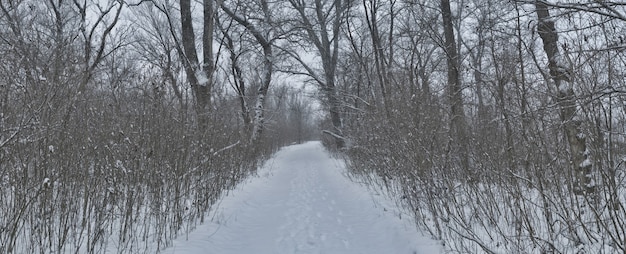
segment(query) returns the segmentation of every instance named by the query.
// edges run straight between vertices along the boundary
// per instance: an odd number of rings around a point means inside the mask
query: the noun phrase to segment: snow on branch
[[[332,136],[335,138],[339,139],[346,140],[346,138],[342,136],[341,135],[328,130],[324,130],[321,132]]]
[[[205,71],[201,70],[198,70],[196,73],[196,78],[200,86],[208,86],[208,85],[210,81]]]
[[[549,6],[556,8],[581,11],[592,13],[599,15],[626,21],[626,15],[617,10],[615,7],[621,5],[618,3],[610,3],[599,1],[594,1],[570,3],[559,2],[553,3],[546,1],[538,1]],[[517,0],[521,3],[533,4],[536,1],[526,0]]]
[[[219,150],[214,152],[213,155],[215,156],[219,154],[220,153],[233,148],[240,144],[242,142],[238,141],[235,143],[230,145],[223,148]]]
[[[14,139],[20,131],[20,129],[19,129],[15,131],[12,134],[4,140],[0,142],[0,148],[1,148],[7,145],[10,141]]]

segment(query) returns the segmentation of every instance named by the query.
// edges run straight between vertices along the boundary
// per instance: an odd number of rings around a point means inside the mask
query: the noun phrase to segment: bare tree
[[[452,143],[449,145],[456,144],[459,148],[461,165],[465,170],[469,170],[469,164],[467,127],[463,105],[463,89],[461,84],[460,67],[461,69],[459,54],[455,38],[453,19],[449,0],[441,0],[441,11],[443,20],[444,38],[444,49],[446,56],[448,88],[448,95],[450,106],[450,132]]]
[[[261,79],[259,89],[258,87],[256,102],[254,108],[254,118],[250,140],[254,143],[258,142],[262,134],[265,122],[265,106],[267,93],[271,83],[274,66],[275,57],[273,51],[271,32],[261,30],[261,27],[268,27],[272,24],[270,8],[266,0],[259,1],[261,25],[255,24],[246,17],[237,14],[232,10],[223,2],[221,3],[221,7],[224,12],[239,24],[246,28],[255,39],[262,49],[263,55],[263,69],[261,73]]]
[[[347,14],[351,6],[351,1],[347,0],[340,0],[326,1],[316,0],[312,1],[304,0],[290,0],[289,2],[296,13],[297,18],[293,31],[297,32],[294,36],[301,38],[309,43],[304,45],[312,45],[315,49],[321,60],[322,69],[320,73],[313,68],[311,63],[307,62],[297,53],[293,51],[286,52],[301,64],[306,71],[306,74],[315,80],[327,101],[329,113],[334,130],[324,132],[334,137],[337,148],[343,148],[345,145],[345,138],[342,130],[343,126],[341,112],[341,102],[336,84],[336,75],[339,52],[339,43],[341,35],[340,29],[347,16]]]
[[[141,60],[151,65],[157,66],[162,74],[159,81],[154,81],[155,85],[164,92],[169,90],[173,93],[181,108],[181,112],[186,113],[187,103],[187,98],[184,87],[182,87],[177,77],[183,63],[180,59],[179,46],[177,37],[172,35],[174,31],[170,24],[171,21],[169,17],[170,12],[167,6],[154,2],[151,4],[145,4],[131,8],[135,15],[134,23],[137,24],[137,41],[132,45],[136,48],[137,54],[141,56]]]
[[[199,60],[196,45],[196,38],[193,26],[193,20],[190,0],[180,0],[181,30],[181,40],[183,51],[183,65],[187,74],[187,78],[195,95],[196,101],[196,109],[203,129],[207,127],[208,115],[211,109],[211,92],[213,84],[213,76],[215,71],[213,55],[214,18],[215,14],[214,5],[214,0],[205,0],[202,2],[203,12],[202,55],[202,65]]]
[[[247,93],[247,83],[239,60],[244,56],[244,50],[240,49],[244,47],[244,40],[234,40],[232,34],[232,21],[227,25],[219,19],[217,19],[218,26],[223,36],[224,44],[230,55],[230,73],[232,77],[232,86],[238,96],[242,119],[244,126],[244,132],[246,137],[251,136],[251,131],[252,121],[250,117],[249,100]],[[239,44],[239,49],[235,46]]]
[[[384,43],[384,36],[380,33],[381,19],[380,14],[381,8],[385,7],[383,1],[372,0],[368,0],[363,2],[363,7],[365,11],[365,16],[370,33],[371,41],[373,49],[376,74],[380,88],[383,100],[383,107],[387,116],[390,117],[390,112],[389,110],[391,102],[389,94],[392,85],[391,81],[393,77],[392,74],[392,65],[394,61],[394,27],[397,14],[395,12],[396,0],[390,1],[388,8],[389,10],[386,16],[388,16],[388,30],[387,43]],[[386,54],[384,48],[388,49]]]
[[[204,218],[208,210],[222,193],[248,175],[260,158],[274,149],[268,145],[258,148],[254,155],[240,145],[241,123],[232,112],[236,112],[235,96],[228,92],[219,93],[211,103],[221,110],[205,116],[215,124],[203,131],[203,138],[197,138],[197,120],[187,116],[187,86],[180,85],[186,77],[182,59],[185,54],[181,41],[177,0],[131,1],[54,0],[44,1],[25,0],[21,1],[0,1],[0,127],[0,189],[9,191],[0,192],[0,253],[97,253],[111,251],[118,253],[159,252],[176,236],[191,229]],[[199,13],[192,11],[192,18],[202,17]]]
[[[573,82],[572,71],[564,56],[559,52],[558,43],[558,34],[555,28],[555,23],[549,12],[549,6],[542,1],[535,1],[535,6],[538,19],[537,31],[543,41],[543,47],[548,59],[548,65],[549,73],[557,90],[556,98],[560,112],[560,116],[565,134],[569,145],[570,159],[570,166],[575,174],[574,191],[579,194],[587,192],[592,192],[594,187],[591,181],[591,173],[592,165],[587,148],[585,135],[581,129],[581,120],[576,116],[577,106],[576,96],[573,89]]]
[[[107,55],[109,55],[123,45],[115,45],[107,47],[110,38],[120,18],[124,6],[123,2],[113,0],[104,2],[94,3],[83,1],[73,0],[74,6],[76,8],[80,18],[80,29],[83,42],[83,68],[81,81],[73,96],[70,99],[70,104],[65,114],[65,122],[69,122],[72,111],[73,112],[76,102],[85,91],[94,74],[95,70]],[[88,13],[96,16],[96,21],[90,24],[87,20]],[[98,11],[95,13],[91,13],[88,8],[95,4]]]

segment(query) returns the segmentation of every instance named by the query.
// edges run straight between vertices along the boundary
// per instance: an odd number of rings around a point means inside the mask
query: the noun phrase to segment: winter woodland
[[[449,253],[626,253],[626,1],[583,0],[26,0],[0,0],[0,253],[153,253],[163,249],[204,222],[218,201],[244,179],[257,176],[257,169],[282,146],[318,139],[345,164],[352,179],[389,195],[398,207],[414,217],[415,227],[439,242]]]

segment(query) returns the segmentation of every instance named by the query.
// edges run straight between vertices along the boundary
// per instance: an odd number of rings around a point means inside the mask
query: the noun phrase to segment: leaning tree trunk
[[[537,31],[543,42],[543,47],[548,59],[548,63],[549,73],[557,89],[556,99],[560,112],[560,117],[569,146],[571,170],[574,170],[574,192],[577,194],[582,194],[586,192],[592,192],[594,188],[592,185],[591,176],[592,163],[589,157],[589,152],[586,146],[586,139],[584,134],[581,130],[581,120],[576,117],[576,96],[573,89],[571,70],[563,60],[558,48],[558,35],[555,28],[555,24],[550,16],[547,4],[542,1],[536,0],[535,4],[538,20]]]

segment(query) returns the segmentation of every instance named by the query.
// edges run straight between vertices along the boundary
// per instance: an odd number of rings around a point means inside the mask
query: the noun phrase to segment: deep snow
[[[327,154],[319,142],[310,142],[305,144],[287,147],[278,152],[258,173],[259,177],[253,177],[243,183],[222,200],[207,222],[188,235],[182,236],[173,241],[173,245],[163,253],[190,254],[218,253],[222,254],[235,253],[406,253],[443,253],[439,243],[429,239],[417,231],[409,216],[404,216],[400,219],[393,204],[379,195],[374,195],[366,188],[352,182],[344,176],[345,168],[340,160],[333,159]]]

